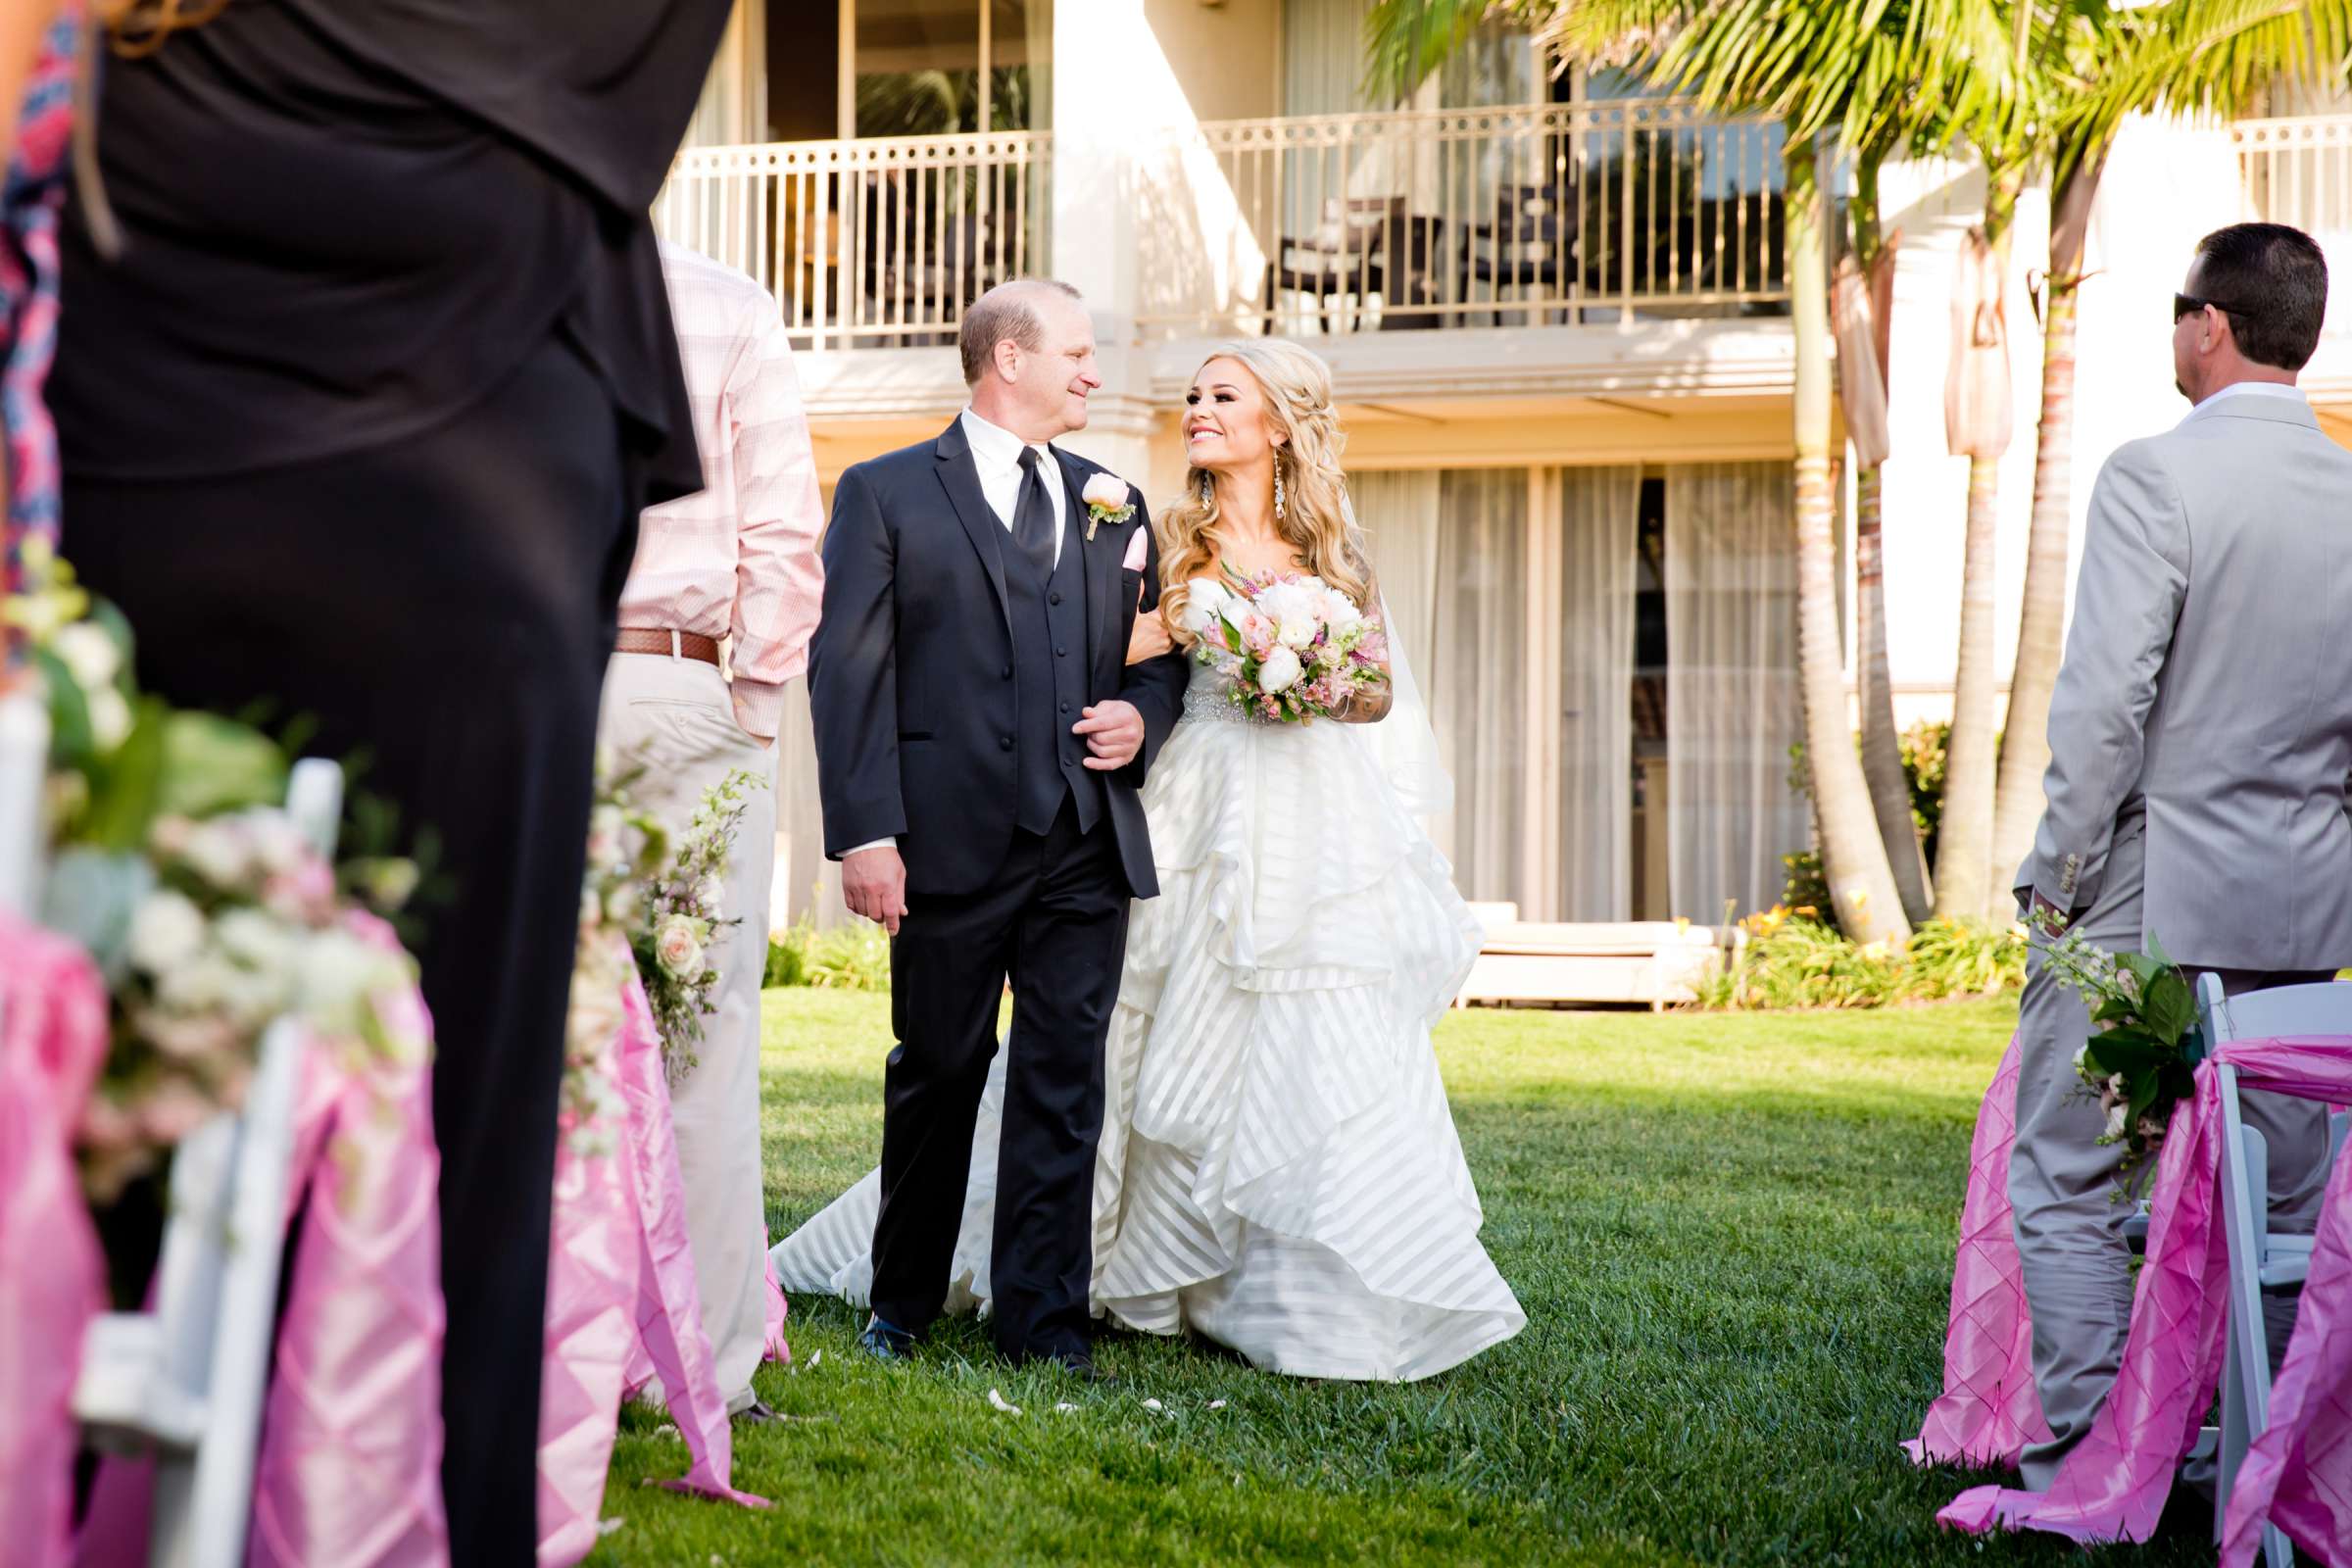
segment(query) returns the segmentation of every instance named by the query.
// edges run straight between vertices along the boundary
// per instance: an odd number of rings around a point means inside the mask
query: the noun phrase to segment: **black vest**
[[[1084,562],[1076,504],[1065,491],[1061,547],[1053,573],[1042,581],[1030,555],[1008,536],[1004,553],[1008,614],[1012,625],[1017,723],[1017,827],[1041,837],[1051,829],[1066,796],[1072,799],[1081,832],[1091,831],[1104,808],[1100,776],[1081,764],[1088,752],[1084,738],[1070,733],[1088,703],[1088,656]],[[1061,474],[1054,470],[1048,482],[1060,482]]]

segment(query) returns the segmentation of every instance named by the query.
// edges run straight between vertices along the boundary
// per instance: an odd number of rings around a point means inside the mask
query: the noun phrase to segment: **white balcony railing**
[[[653,210],[662,236],[741,269],[775,295],[794,337],[814,347],[951,342],[964,305],[997,280],[1049,270],[1049,133],[1002,132],[686,149],[680,154]]]
[[[1714,118],[1681,100],[1634,100],[1539,107],[1376,113],[1206,123],[1168,138],[1137,172],[1144,226],[1142,325],[1147,335],[1234,332],[1335,333],[1380,328],[1633,320],[1642,317],[1781,314],[1787,303],[1780,128],[1769,122]]]
[[[2292,224],[2319,239],[2330,259],[2330,298],[2326,331],[2330,336],[2352,335],[2352,115],[2326,115],[2239,122],[2229,128],[2238,158],[2244,218]]]

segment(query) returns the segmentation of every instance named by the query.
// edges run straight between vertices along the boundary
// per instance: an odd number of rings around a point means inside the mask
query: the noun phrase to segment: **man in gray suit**
[[[2050,710],[2046,810],[2016,885],[2022,911],[2111,951],[2138,952],[2151,935],[2185,967],[2217,971],[2231,992],[2325,978],[2352,961],[2352,825],[2346,821],[2346,777],[2352,773],[2352,456],[2324,435],[2294,380],[2318,344],[2327,294],[2326,261],[2309,235],[2278,224],[2236,224],[2204,238],[2175,303],[2174,353],[2179,388],[2195,406],[2176,430],[2127,444],[2110,459],[2092,491],[2072,628]],[[2132,1298],[2124,1205],[2112,1201],[2121,1146],[2099,1147],[2105,1115],[2080,1090],[2074,1056],[2090,1032],[2084,1003],[2049,979],[2035,955],[2021,1005],[2021,1070],[2009,1185],[2034,1328],[2034,1367],[2053,1441],[2023,1455],[2026,1485],[2045,1490],[2063,1456],[2088,1430],[2118,1372]],[[2325,1176],[2326,1113],[2312,1102],[2252,1094],[2246,1115],[2270,1140],[2272,1226],[2287,1233],[2314,1229]],[[2278,1299],[2272,1329],[2276,1354],[2292,1323],[2293,1299]]]

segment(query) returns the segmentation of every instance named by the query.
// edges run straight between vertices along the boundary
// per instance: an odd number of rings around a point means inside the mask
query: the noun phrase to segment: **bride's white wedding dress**
[[[1409,677],[1400,664],[1396,710],[1379,724],[1270,725],[1244,720],[1210,669],[1196,666],[1181,721],[1143,791],[1162,892],[1132,907],[1122,984],[1106,1046],[1104,1121],[1095,1193],[1094,1305],[1121,1324],[1163,1335],[1189,1328],[1270,1370],[1309,1377],[1408,1380],[1436,1374],[1519,1332],[1526,1317],[1477,1239],[1482,1213],[1449,1113],[1430,1037],[1476,957],[1480,930],[1413,812],[1442,809],[1445,780]],[[874,1173],[772,1250],[782,1286],[867,1301],[879,1177]],[[947,1309],[966,1310],[987,1300],[1004,1054],[1001,1050],[982,1104]]]

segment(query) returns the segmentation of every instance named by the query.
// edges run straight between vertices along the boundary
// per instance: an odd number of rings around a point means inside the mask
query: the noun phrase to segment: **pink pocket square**
[[[1150,539],[1147,527],[1138,526],[1133,532],[1122,564],[1122,569],[1140,571],[1146,568]]]

